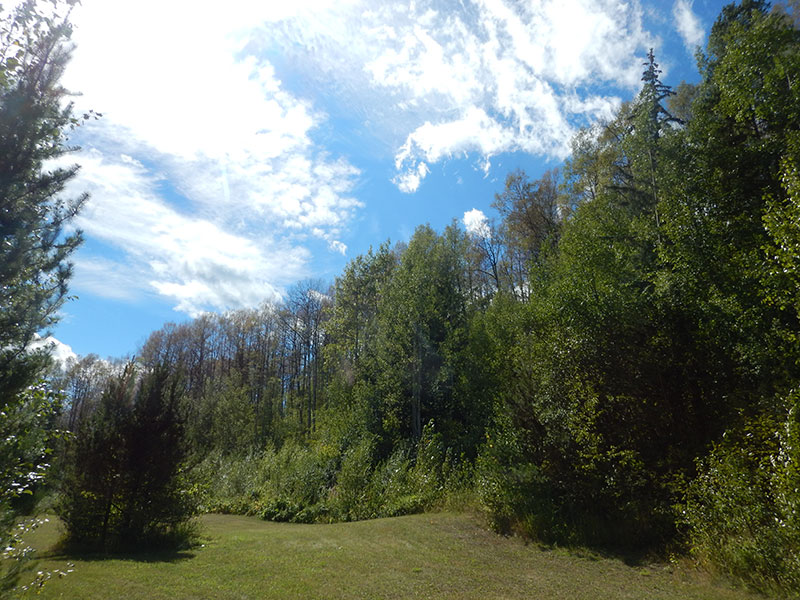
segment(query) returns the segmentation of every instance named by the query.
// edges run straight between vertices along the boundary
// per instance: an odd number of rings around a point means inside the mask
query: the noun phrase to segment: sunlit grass
[[[34,570],[65,568],[68,561],[74,563],[74,572],[64,578],[49,581],[41,591],[40,598],[144,598],[177,600],[188,598],[258,599],[271,598],[461,598],[634,599],[734,599],[752,596],[687,569],[664,565],[630,566],[619,560],[542,548],[489,532],[471,515],[438,513],[377,520],[327,525],[304,525],[269,523],[251,517],[208,515],[202,518],[204,545],[189,551],[118,558],[61,556],[46,552],[59,539],[58,524],[50,523],[36,531],[29,541],[45,553]]]

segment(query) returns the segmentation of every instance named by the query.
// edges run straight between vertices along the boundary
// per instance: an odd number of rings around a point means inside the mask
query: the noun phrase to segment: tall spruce
[[[39,7],[35,1],[28,0],[0,18],[0,407],[11,402],[18,393],[37,378],[47,358],[45,353],[31,354],[26,349],[39,331],[45,330],[57,320],[56,312],[67,296],[67,284],[72,271],[68,258],[81,241],[80,232],[66,233],[65,226],[77,213],[87,198],[86,193],[69,200],[62,195],[66,184],[77,174],[78,166],[54,167],[51,162],[74,150],[67,142],[68,132],[80,122],[73,114],[73,105],[65,100],[69,95],[59,82],[69,58],[71,27],[64,14],[73,2],[56,2],[54,7]]]
[[[72,105],[65,102],[68,94],[58,82],[69,59],[71,27],[67,18],[74,0],[54,0],[46,4],[28,0],[9,11],[0,7],[0,549],[0,592],[14,585],[21,565],[29,554],[17,528],[23,495],[29,497],[46,470],[60,397],[38,381],[49,360],[46,350],[30,353],[29,346],[36,334],[56,322],[56,312],[66,296],[71,267],[67,259],[81,241],[80,233],[65,234],[64,227],[86,200],[85,194],[69,201],[61,195],[67,182],[75,176],[78,167],[56,168],[50,162],[73,150],[67,143],[68,132],[81,121],[73,116]]]

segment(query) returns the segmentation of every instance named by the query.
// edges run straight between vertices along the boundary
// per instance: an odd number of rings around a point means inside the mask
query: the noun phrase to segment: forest
[[[495,530],[549,544],[600,548],[606,551],[685,555],[766,592],[790,595],[800,590],[800,17],[795,7],[745,0],[723,8],[698,59],[699,83],[666,84],[652,50],[643,66],[641,91],[609,120],[578,132],[566,162],[537,179],[513,170],[493,202],[496,217],[468,230],[457,220],[440,232],[421,224],[406,243],[381,242],[351,261],[334,283],[306,280],[291,288],[283,301],[162,326],[127,360],[109,361],[92,354],[72,361],[64,371],[53,367],[44,351],[26,352],[35,333],[48,329],[68,294],[69,256],[82,240],[63,232],[86,198],[64,199],[61,191],[76,169],[46,169],[46,161],[70,152],[68,131],[93,115],[73,115],[58,81],[68,58],[69,22],[47,18],[30,2],[3,23],[0,76],[0,531],[5,554],[3,585],[12,587],[26,553],[16,523],[40,501],[63,520],[69,545],[100,550],[186,543],[193,536],[190,518],[203,511],[255,515],[274,521],[324,523],[394,516],[446,508],[480,510]]]

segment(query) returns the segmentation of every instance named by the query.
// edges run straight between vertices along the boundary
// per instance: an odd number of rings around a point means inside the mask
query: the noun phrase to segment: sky
[[[386,241],[408,241],[417,226],[427,223],[439,231],[455,219],[473,230],[493,215],[491,204],[509,172],[521,167],[533,178],[563,163],[576,130],[610,117],[621,102],[636,96],[648,48],[653,48],[667,85],[699,79],[693,56],[725,3],[711,0],[417,0],[294,0],[288,1],[84,0],[72,13],[74,54],[62,81],[72,92],[77,114],[91,109],[103,114],[74,131],[70,141],[82,148],[66,158],[82,167],[66,193],[92,195],[73,224],[84,232],[85,242],[73,255],[72,299],[62,307],[60,323],[49,333],[58,341],[57,356],[96,354],[106,358],[133,355],[151,332],[168,322],[183,322],[202,313],[250,307],[283,298],[292,285],[309,278],[331,284],[350,259]]]

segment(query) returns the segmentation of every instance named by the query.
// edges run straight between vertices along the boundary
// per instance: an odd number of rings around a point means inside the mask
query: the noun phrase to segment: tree
[[[188,494],[183,487],[182,473],[187,449],[184,440],[184,425],[180,413],[181,383],[164,365],[140,374],[134,363],[129,363],[122,374],[110,381],[94,414],[81,424],[66,455],[60,503],[56,509],[66,528],[68,542],[81,547],[103,551],[180,541],[180,526],[192,516],[194,510]]]
[[[64,235],[63,228],[76,214],[87,198],[86,193],[70,200],[61,197],[65,184],[77,174],[78,166],[52,168],[46,163],[75,150],[66,144],[68,131],[79,123],[70,103],[63,104],[68,92],[58,83],[69,58],[70,24],[58,11],[74,2],[55,2],[56,14],[49,14],[33,0],[27,0],[12,12],[4,15],[0,26],[0,200],[0,355],[0,406],[10,402],[18,392],[35,380],[46,360],[46,353],[30,354],[26,349],[36,333],[52,325],[57,319],[56,312],[65,299],[71,270],[68,257],[81,242],[80,232]]]
[[[46,351],[28,352],[28,347],[36,333],[55,323],[57,310],[65,299],[71,268],[66,259],[82,240],[79,233],[63,235],[63,228],[86,200],[86,194],[69,201],[60,196],[67,182],[76,175],[77,167],[51,169],[46,163],[71,151],[65,140],[69,130],[80,122],[73,116],[71,104],[63,104],[68,93],[58,84],[69,56],[70,27],[67,16],[73,0],[55,0],[47,8],[28,0],[9,12],[0,8],[0,459],[0,543],[5,557],[24,558],[24,553],[17,552],[19,540],[11,528],[19,513],[17,499],[22,493],[30,493],[47,466],[46,458],[60,398],[45,386],[37,383],[49,361]],[[20,560],[4,561],[0,568],[0,588],[9,585]]]
[[[54,439],[53,429],[60,405],[61,397],[46,384],[40,383],[19,393],[15,401],[0,411],[0,545],[0,595],[15,585],[23,563],[30,555],[31,551],[22,538],[25,529],[36,525],[18,526],[19,516],[26,513],[23,509],[30,507],[34,489],[41,481],[49,465]]]
[[[692,550],[698,556],[770,593],[778,585],[789,595],[796,592],[800,578],[798,556],[798,494],[797,391],[800,380],[800,322],[798,312],[798,132],[800,128],[800,32],[795,21],[766,2],[746,1],[726,7],[712,29],[707,52],[700,64],[703,77],[686,127],[687,145],[695,151],[675,165],[671,198],[664,215],[670,242],[664,253],[674,267],[668,285],[692,302],[698,317],[693,337],[708,339],[703,378],[698,380],[700,390],[719,407],[725,432],[701,465],[700,472],[690,488],[686,517]]]
[[[676,533],[671,508],[680,496],[674,482],[693,474],[695,453],[707,443],[708,416],[692,384],[702,357],[683,330],[688,316],[662,296],[659,284],[668,266],[660,262],[661,230],[659,210],[664,188],[665,148],[680,131],[662,105],[671,91],[659,81],[658,66],[651,52],[645,65],[642,92],[600,130],[577,138],[563,193],[573,196],[575,208],[561,227],[554,250],[531,264],[529,302],[518,309],[499,303],[489,310],[492,322],[510,318],[519,321],[516,338],[507,336],[504,327],[493,326],[493,336],[512,347],[503,349],[508,361],[497,391],[500,401],[492,441],[483,452],[493,480],[489,501],[497,515],[510,515],[530,534],[552,540],[635,545],[662,543]]]
[[[503,192],[495,196],[494,206],[504,220],[499,232],[505,244],[505,255],[496,269],[502,273],[497,282],[502,281],[503,290],[525,301],[528,297],[528,272],[532,262],[540,260],[548,245],[552,246],[556,244],[560,217],[558,190],[559,175],[557,170],[546,171],[537,181],[530,181],[525,171],[517,170],[507,176]]]
[[[428,225],[418,227],[401,256],[390,283],[386,286],[378,304],[375,387],[384,438],[392,444],[420,440],[425,423],[434,420],[446,446],[472,453],[485,425],[485,398],[482,394],[482,368],[479,355],[465,351],[474,349],[470,324],[472,313],[468,258],[470,241],[466,233],[452,223],[440,236]]]
[[[780,302],[763,301],[792,291],[791,270],[777,265],[764,254],[776,254],[763,217],[782,248],[780,230],[781,213],[790,208],[790,179],[794,139],[800,125],[800,33],[783,13],[770,10],[766,2],[747,1],[726,7],[711,30],[707,52],[700,62],[702,77],[682,139],[673,147],[662,208],[665,242],[660,255],[671,271],[661,282],[663,289],[694,314],[689,334],[696,340],[706,340],[705,364],[706,378],[697,385],[708,398],[719,398],[720,408],[750,412],[775,405],[771,394],[784,395],[797,382],[796,343],[788,345],[778,331],[797,331],[797,315],[778,308]]]
[[[114,371],[115,365],[108,361],[101,359],[95,354],[90,354],[78,359],[70,358],[65,366],[65,371],[61,372],[53,377],[55,387],[65,394],[64,414],[60,425],[68,431],[74,431],[80,422],[93,412],[109,379]]]

